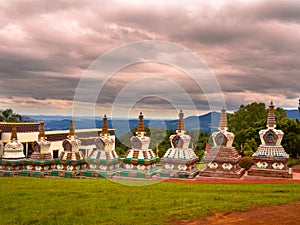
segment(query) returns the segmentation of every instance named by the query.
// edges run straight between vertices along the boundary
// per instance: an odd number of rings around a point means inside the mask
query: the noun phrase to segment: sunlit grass
[[[103,179],[50,179],[24,178],[0,178],[0,224],[7,224],[158,224],[167,223],[174,220],[198,218],[219,211],[226,211],[245,210],[254,205],[264,205],[286,203],[300,200],[300,184],[294,184],[188,184],[163,182],[145,186],[126,186]]]

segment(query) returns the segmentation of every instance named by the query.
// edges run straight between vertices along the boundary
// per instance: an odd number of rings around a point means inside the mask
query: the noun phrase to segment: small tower
[[[102,130],[100,134],[100,136],[95,139],[95,144],[97,148],[97,149],[93,150],[89,157],[88,161],[90,169],[94,170],[92,171],[85,172],[88,173],[94,172],[94,174],[110,178],[115,174],[115,170],[120,168],[119,167],[120,163],[119,162],[119,157],[115,150],[115,140],[114,136],[111,136],[108,130],[108,126],[107,119],[106,115],[104,115],[102,125]]]
[[[259,133],[261,141],[261,144],[253,155],[254,164],[248,172],[248,175],[253,176],[279,177],[284,178],[292,178],[292,174],[290,174],[286,164],[289,158],[288,154],[285,151],[281,144],[284,134],[281,130],[276,130],[276,122],[273,102],[270,102],[269,109],[267,121],[267,129],[261,130]]]
[[[74,122],[73,118],[70,122],[70,128],[68,138],[63,141],[62,145],[64,149],[64,150],[60,155],[60,159],[65,160],[80,160],[84,159],[83,155],[81,151],[79,151],[80,145],[81,147],[81,142],[77,137],[75,134]]]
[[[234,134],[227,131],[228,129],[226,110],[224,106],[221,112],[219,127],[219,131],[212,134],[212,138],[214,145],[213,147],[209,149],[209,152],[206,152],[203,159],[206,164],[206,168],[198,173],[201,176],[218,177],[239,178],[243,175],[245,171],[239,165],[239,161],[241,157],[236,150],[232,145],[234,140]]]
[[[172,148],[168,149],[165,154],[161,159],[161,163],[164,169],[159,172],[159,176],[164,177],[171,177],[190,178],[194,178],[198,173],[198,169],[196,169],[196,163],[198,159],[193,149],[189,148],[189,145],[191,138],[189,135],[185,134],[184,123],[184,115],[181,109],[180,111],[178,121],[178,127],[175,134],[170,136],[169,140],[171,141]]]
[[[7,143],[4,148],[4,154],[2,155],[2,159],[13,160],[23,159],[25,158],[24,151],[23,153],[24,148],[22,144],[19,141],[18,143],[17,130],[16,126],[13,126],[12,129],[11,133],[11,137],[10,142]]]
[[[151,140],[150,137],[145,136],[146,134],[144,127],[144,123],[143,116],[142,112],[140,112],[138,126],[137,130],[136,135],[131,137],[130,141],[132,148],[126,152],[125,158],[121,158],[121,161],[123,164],[124,169],[117,172],[117,176],[123,176],[127,177],[129,176],[141,178],[151,178],[155,173],[156,169],[155,169],[157,158],[152,150],[148,148]]]
[[[45,134],[44,127],[44,122],[43,120],[40,124],[40,129],[38,137],[38,141],[35,141],[32,145],[34,151],[31,156],[30,158],[34,160],[51,160],[52,158],[52,156],[49,150],[51,145],[50,141],[47,141],[47,138]]]

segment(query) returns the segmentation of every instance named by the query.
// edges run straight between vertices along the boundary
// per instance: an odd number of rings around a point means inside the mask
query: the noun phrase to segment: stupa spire
[[[17,136],[17,130],[16,126],[14,126],[12,127],[11,136],[11,140],[17,140],[18,139]]]
[[[38,137],[39,139],[43,137],[46,137],[44,129],[44,121],[41,121],[40,125],[40,129]]]
[[[139,136],[145,133],[144,124],[143,116],[142,112],[140,112],[138,125],[137,132],[138,136]]]
[[[71,119],[70,124],[69,136],[74,136],[75,134],[74,121],[75,120]]]
[[[178,133],[182,133],[180,132],[184,131],[184,118],[183,120],[184,116],[184,113],[182,111],[181,109],[178,115],[179,119],[178,120],[178,128],[177,129]]]
[[[275,105],[274,107],[272,100],[269,106],[269,109],[267,123],[267,127],[270,128],[275,128],[276,126],[276,122],[274,110]]]
[[[227,119],[226,110],[224,106],[223,107],[221,111],[221,115],[220,119],[219,128],[220,130],[224,130],[225,128],[225,131],[228,127]]]
[[[106,113],[103,118],[102,127],[101,135],[104,135],[109,134],[108,127],[108,125],[107,118]]]

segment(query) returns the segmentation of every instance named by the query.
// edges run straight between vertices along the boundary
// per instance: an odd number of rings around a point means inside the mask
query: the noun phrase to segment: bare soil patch
[[[266,224],[293,225],[300,224],[300,215],[299,217],[300,209],[300,202],[296,202],[289,204],[283,204],[275,206],[254,207],[247,211],[239,212],[219,212],[211,216],[194,220],[173,221],[173,224],[182,225],[207,225],[214,224],[214,225],[218,224],[235,225],[239,224],[248,225]]]

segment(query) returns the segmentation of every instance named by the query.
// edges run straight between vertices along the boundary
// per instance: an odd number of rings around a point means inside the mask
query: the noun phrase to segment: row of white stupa
[[[191,137],[185,133],[183,115],[182,110],[179,114],[178,127],[176,134],[170,136],[171,148],[167,150],[163,157],[160,160],[164,168],[157,173],[164,177],[176,171],[186,177],[193,177],[197,175],[212,176],[240,177],[244,174],[244,170],[239,167],[239,160],[241,158],[233,146],[234,134],[227,131],[227,122],[225,108],[221,112],[219,131],[212,134],[214,145],[204,156],[204,160],[207,165],[203,171],[199,171],[196,167],[196,163],[199,159],[189,145]],[[146,136],[142,113],[140,113],[137,134],[130,139],[132,148],[127,151],[125,157],[120,159],[114,148],[114,140],[108,132],[107,119],[105,115],[103,119],[103,125],[101,134],[95,141],[96,148],[91,154],[89,158],[95,160],[88,167],[100,170],[114,170],[118,169],[121,161],[123,170],[142,172],[145,173],[153,171],[159,159],[150,148],[149,150],[150,138]],[[271,102],[266,129],[259,132],[262,143],[254,154],[253,157],[255,164],[250,172],[251,175],[282,176],[283,177],[288,174],[286,164],[288,156],[281,145],[283,136],[283,132],[275,129],[276,125],[273,102]],[[68,138],[62,142],[64,150],[60,155],[60,160],[83,160],[84,158],[80,150],[80,140],[75,136],[74,123],[72,119]],[[23,145],[18,142],[16,128],[12,127],[11,141],[5,145],[2,160],[18,160],[26,158],[23,152]],[[51,155],[49,151],[50,142],[46,140],[46,136],[44,130],[44,124],[42,121],[38,140],[33,143],[34,151],[30,158],[34,160],[40,160],[51,159]],[[118,172],[119,175],[123,173]],[[95,163],[100,165],[96,166]]]

